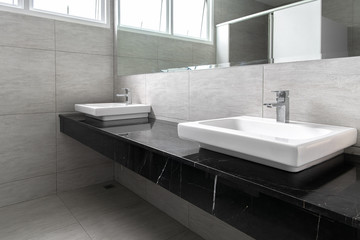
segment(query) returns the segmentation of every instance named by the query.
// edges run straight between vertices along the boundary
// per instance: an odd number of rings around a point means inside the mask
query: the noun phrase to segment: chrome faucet
[[[288,123],[289,123],[289,92],[288,90],[284,90],[282,91],[272,91],[276,93],[276,103],[265,103],[263,104],[269,108],[277,107],[276,108],[276,118],[277,122]]]
[[[120,89],[125,91],[125,93],[123,94],[116,94],[116,97],[125,97],[125,103],[128,104],[132,104],[132,96],[129,88],[122,88]]]

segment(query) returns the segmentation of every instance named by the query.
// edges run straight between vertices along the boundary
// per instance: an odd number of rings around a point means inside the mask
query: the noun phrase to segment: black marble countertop
[[[60,117],[79,122],[92,129],[122,140],[171,157],[183,163],[229,180],[240,189],[246,188],[266,194],[291,204],[356,228],[360,229],[360,156],[343,154],[323,163],[298,173],[291,173],[215,152],[200,148],[197,143],[180,139],[177,133],[177,123],[149,119],[140,119],[133,121],[124,120],[112,125],[87,118],[80,114],[67,114]]]

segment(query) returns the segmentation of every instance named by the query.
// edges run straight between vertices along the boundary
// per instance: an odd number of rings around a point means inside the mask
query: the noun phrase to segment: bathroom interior
[[[0,0],[0,240],[47,239],[93,240],[97,239],[162,240],[334,239],[339,240],[360,239],[360,179],[360,135],[360,0],[23,0]]]

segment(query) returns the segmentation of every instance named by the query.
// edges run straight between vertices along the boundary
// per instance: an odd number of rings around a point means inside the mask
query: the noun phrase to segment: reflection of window
[[[166,32],[167,27],[167,23],[166,19],[167,15],[167,0],[121,0],[120,3],[121,4],[120,11],[120,19],[121,25],[150,30],[162,32]]]
[[[32,9],[37,10],[65,15],[94,20],[99,21],[105,21],[105,0],[32,0]]]
[[[194,37],[203,39],[207,39],[208,29],[208,7],[207,0],[173,0],[173,31],[174,35],[178,35]]]
[[[210,12],[212,0],[119,0],[119,25],[122,27],[127,27],[164,33],[171,35],[192,38],[209,41],[210,39]]]
[[[0,4],[2,5],[11,6],[16,6],[16,7],[20,5],[18,0],[0,0]]]

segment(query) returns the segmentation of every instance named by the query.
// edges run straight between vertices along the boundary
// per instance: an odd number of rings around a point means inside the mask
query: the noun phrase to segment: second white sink
[[[135,104],[115,103],[97,103],[93,104],[75,104],[75,110],[86,114],[93,118],[95,118],[104,121],[118,120],[123,119],[140,118],[144,118],[148,117],[148,113],[150,112],[150,105],[140,104]]]
[[[183,123],[178,124],[178,133],[180,138],[199,142],[201,147],[252,161],[284,170],[292,172],[297,172],[329,159],[343,152],[343,149],[356,143],[357,130],[353,128],[299,122],[279,123],[273,119],[242,116],[238,117]]]

